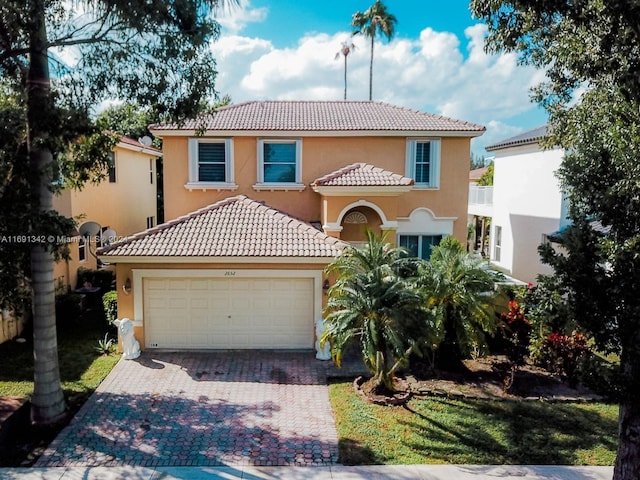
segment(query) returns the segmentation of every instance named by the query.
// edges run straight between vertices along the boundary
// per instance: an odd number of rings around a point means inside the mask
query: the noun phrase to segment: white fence
[[[24,329],[25,323],[24,317],[16,316],[14,312],[7,310],[2,310],[0,313],[0,343],[10,340],[20,335]]]
[[[470,185],[469,190],[469,205],[493,205],[493,186],[484,186]]]

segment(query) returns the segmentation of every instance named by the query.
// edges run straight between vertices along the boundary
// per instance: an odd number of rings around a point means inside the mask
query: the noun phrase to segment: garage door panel
[[[169,279],[167,289],[174,291],[188,291],[190,286],[190,281],[187,279]]]
[[[313,278],[145,278],[143,282],[145,334],[148,348],[217,348],[221,349],[280,348],[312,348],[314,339],[313,307],[314,303]]]
[[[192,291],[201,291],[205,292],[209,291],[210,287],[210,283],[208,280],[204,279],[200,279],[198,280],[190,280],[188,288]]]

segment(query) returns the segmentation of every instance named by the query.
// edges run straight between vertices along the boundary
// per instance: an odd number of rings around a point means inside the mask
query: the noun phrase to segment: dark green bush
[[[619,387],[624,384],[624,380],[621,376],[619,365],[619,361],[611,361],[593,352],[589,352],[581,360],[578,371],[579,378],[579,382],[596,393],[611,401],[616,401],[620,399],[622,394],[622,389]]]
[[[105,317],[108,323],[111,324],[117,319],[117,291],[111,290],[106,293],[102,296],[102,300],[104,311]]]
[[[76,288],[81,288],[85,286],[99,287],[103,292],[107,292],[113,288],[115,281],[115,274],[112,270],[104,269],[100,269],[96,270],[79,267],[78,271]]]
[[[57,295],[55,300],[56,320],[59,326],[75,322],[79,320],[82,314],[83,303],[83,296],[78,294],[70,293]]]

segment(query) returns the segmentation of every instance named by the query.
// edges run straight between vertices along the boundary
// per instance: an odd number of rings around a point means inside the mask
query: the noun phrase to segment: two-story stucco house
[[[80,227],[87,222],[95,222],[100,226],[101,232],[89,241],[77,236],[71,239],[70,250],[71,260],[57,262],[54,271],[54,276],[58,284],[72,289],[76,288],[77,271],[79,267],[94,269],[98,267],[95,252],[101,241],[101,234],[105,232],[115,237],[107,240],[112,240],[129,235],[155,225],[157,210],[157,194],[156,161],[162,154],[160,150],[140,143],[136,140],[123,136],[111,153],[109,173],[106,178],[98,184],[86,184],[82,190],[67,189],[54,198],[54,208],[63,215],[77,219]]]
[[[323,278],[323,269],[347,243],[364,242],[366,228],[387,233],[387,239],[409,248],[416,255],[429,257],[431,247],[445,235],[453,235],[465,242],[469,167],[470,139],[485,132],[482,126],[378,102],[330,101],[256,101],[223,107],[210,116],[180,125],[153,125],[152,133],[163,138],[165,218],[171,220],[101,250],[102,259],[117,264],[119,316],[131,318],[144,348],[312,348],[315,340],[314,324],[321,319],[329,279]]]
[[[566,225],[566,204],[556,173],[562,162],[565,151],[559,148],[545,149],[539,144],[546,134],[547,127],[543,126],[506,139],[485,148],[494,154],[494,177],[490,248],[491,263],[511,276],[524,282],[535,282],[538,274],[551,274],[553,269],[541,262],[538,252],[538,246],[547,240],[547,235],[557,231]]]

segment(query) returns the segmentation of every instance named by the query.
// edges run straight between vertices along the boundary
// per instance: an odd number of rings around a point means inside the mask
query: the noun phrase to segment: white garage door
[[[245,349],[274,348],[291,349],[312,348],[314,339],[313,304],[313,278],[143,278],[145,335],[146,346],[150,348],[184,348]]]

